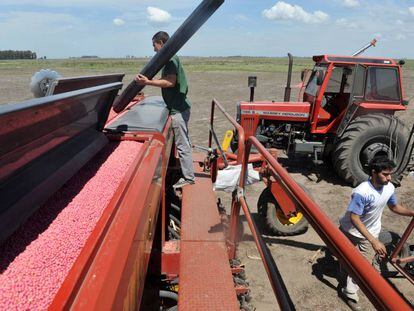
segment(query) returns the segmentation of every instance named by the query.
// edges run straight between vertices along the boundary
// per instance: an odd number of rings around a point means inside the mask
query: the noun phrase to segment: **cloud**
[[[336,25],[347,28],[349,28],[353,29],[358,28],[358,25],[354,22],[350,22],[348,19],[344,18],[339,18],[341,19],[337,19],[335,23],[336,23]]]
[[[405,40],[407,38],[406,35],[402,34],[398,34],[396,37],[396,40]]]
[[[360,4],[359,0],[344,0],[343,3],[344,6],[350,8],[352,8],[360,6]]]
[[[123,19],[119,18],[115,18],[113,21],[113,24],[117,26],[121,26],[125,24],[125,21]]]
[[[171,14],[166,11],[160,9],[155,7],[148,7],[147,10],[148,18],[151,24],[158,25],[163,25],[168,24],[171,20]]]
[[[306,23],[321,23],[326,21],[329,19],[329,15],[321,11],[316,11],[313,13],[306,12],[303,8],[297,5],[292,5],[288,3],[282,1],[278,1],[274,6],[269,9],[265,9],[262,13],[265,18],[271,20],[294,20]]]
[[[409,11],[413,16],[414,14],[414,7],[409,7]]]

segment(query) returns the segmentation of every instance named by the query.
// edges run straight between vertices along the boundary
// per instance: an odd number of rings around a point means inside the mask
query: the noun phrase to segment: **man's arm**
[[[392,205],[394,204],[388,204],[389,209],[395,213],[396,213],[403,216],[407,216],[414,217],[414,210],[409,210],[411,209],[406,208],[401,205],[397,203],[398,204]]]
[[[387,252],[385,247],[383,243],[382,243],[378,240],[367,230],[365,226],[362,222],[359,215],[356,214],[351,212],[350,214],[350,218],[353,225],[371,244],[376,253],[380,255],[380,257],[383,257],[387,255]]]
[[[145,85],[154,86],[162,88],[170,88],[175,87],[177,78],[178,77],[174,74],[170,74],[161,79],[154,79],[150,80],[145,76],[141,74],[138,74],[134,79],[137,84],[140,85]]]

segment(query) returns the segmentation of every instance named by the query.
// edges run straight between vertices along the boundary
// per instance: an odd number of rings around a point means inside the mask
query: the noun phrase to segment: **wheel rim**
[[[295,216],[290,217],[286,217],[283,212],[279,209],[276,209],[276,215],[279,221],[284,225],[289,226],[297,224],[303,217],[303,215],[301,212],[297,212]]]
[[[388,145],[381,141],[377,140],[370,142],[363,147],[360,153],[360,161],[361,167],[364,171],[365,173],[369,174],[368,166],[372,159],[379,156],[387,156],[392,159],[393,154],[391,148],[390,150],[389,145]]]

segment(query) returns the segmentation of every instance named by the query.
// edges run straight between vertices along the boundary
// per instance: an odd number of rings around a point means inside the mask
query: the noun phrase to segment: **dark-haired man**
[[[174,55],[163,69],[160,79],[148,79],[145,75],[138,74],[135,78],[136,83],[142,85],[147,85],[160,87],[162,91],[162,96],[166,104],[172,118],[172,124],[175,138],[175,142],[179,157],[183,177],[172,187],[179,188],[189,184],[194,184],[195,180],[192,157],[192,149],[188,134],[188,124],[190,116],[190,103],[187,98],[188,86],[183,67],[177,55]],[[168,33],[161,31],[155,34],[152,39],[152,44],[155,52],[159,51],[169,39]]]
[[[364,257],[368,259],[377,270],[379,270],[378,262],[374,258],[375,252],[382,258],[387,255],[385,246],[377,239],[381,230],[381,216],[386,205],[394,212],[400,215],[414,217],[414,211],[408,209],[398,204],[395,194],[395,188],[391,182],[391,172],[395,166],[394,162],[386,157],[376,157],[369,163],[370,176],[369,180],[362,183],[353,190],[351,202],[349,204],[346,213],[340,218],[340,229],[359,250]],[[351,305],[354,309],[358,309],[358,286],[350,276],[347,276],[346,285],[341,289],[343,294],[347,300],[348,305]]]

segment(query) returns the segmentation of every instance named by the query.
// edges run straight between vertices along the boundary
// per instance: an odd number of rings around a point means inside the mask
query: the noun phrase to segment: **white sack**
[[[234,166],[229,165],[227,168],[218,171],[217,178],[213,188],[215,191],[219,191],[232,192],[237,188],[239,181],[241,170],[242,165],[238,165]],[[248,176],[246,181],[246,185],[248,185],[260,181],[260,177],[258,172],[254,170],[252,164],[248,164]]]

